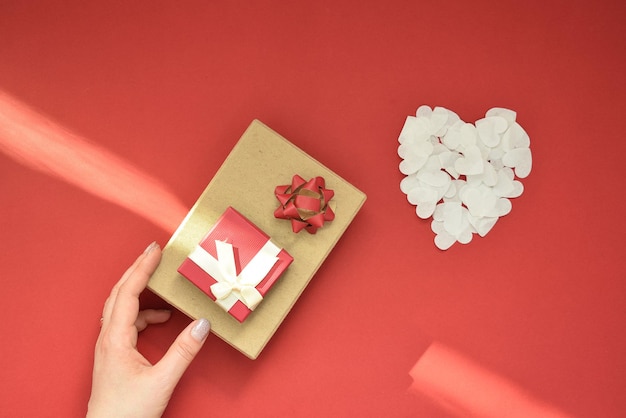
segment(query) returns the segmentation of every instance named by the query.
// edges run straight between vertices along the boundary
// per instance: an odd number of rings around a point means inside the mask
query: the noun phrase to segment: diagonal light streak
[[[534,396],[512,381],[483,367],[464,355],[438,342],[433,342],[410,371],[413,382],[409,390],[426,396],[454,416],[467,417],[496,418],[506,417],[515,418],[540,417],[545,418],[570,418],[566,413]]]
[[[157,179],[137,169],[128,162],[108,151],[67,130],[50,119],[45,117],[0,89],[0,151],[22,164],[36,170],[55,176],[92,194],[129,210],[169,232],[173,232],[188,212],[188,208]]]

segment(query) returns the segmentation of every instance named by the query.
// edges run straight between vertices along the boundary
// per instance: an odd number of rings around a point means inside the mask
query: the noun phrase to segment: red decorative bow
[[[325,189],[325,180],[321,177],[315,177],[308,181],[306,181],[298,175],[294,175],[292,179],[291,185],[285,185],[277,186],[275,190],[275,194],[281,205],[273,212],[275,217],[281,219],[287,219],[291,220],[293,232],[299,232],[303,229],[312,234],[316,233],[318,228],[322,227],[325,221],[332,221],[336,216],[328,204],[334,195],[333,190]]]

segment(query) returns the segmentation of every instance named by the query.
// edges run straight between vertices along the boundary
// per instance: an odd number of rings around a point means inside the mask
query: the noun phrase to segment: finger
[[[164,309],[147,309],[139,312],[139,313],[135,322],[135,326],[138,332],[142,331],[149,325],[154,324],[158,324],[166,322],[171,316],[171,311]]]
[[[156,243],[152,243],[145,251],[134,270],[128,274],[127,278],[119,287],[111,311],[111,323],[122,328],[133,326],[139,312],[139,295],[145,288],[150,277],[155,270],[159,263],[161,258],[161,252],[159,247]]]
[[[163,375],[173,387],[177,384],[183,374],[202,347],[210,330],[210,325],[207,319],[202,318],[193,322],[184,330],[179,335],[163,357],[154,367],[155,371]]]
[[[139,257],[137,257],[131,266],[126,270],[122,276],[114,286],[104,305],[102,314],[103,324],[109,320],[111,315],[112,310],[118,293],[121,286],[135,270],[141,261],[145,258],[146,254],[150,249],[153,244],[150,244]]]

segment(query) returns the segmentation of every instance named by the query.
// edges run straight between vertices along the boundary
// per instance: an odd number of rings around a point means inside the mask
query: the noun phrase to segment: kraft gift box
[[[147,285],[150,290],[193,319],[204,317],[210,321],[212,332],[251,359],[256,359],[285,318],[317,271],[348,227],[366,200],[365,194],[258,120],[254,120],[245,132],[164,248],[161,262]],[[178,269],[229,207],[233,207],[268,236],[279,247],[285,250],[293,257],[293,261],[250,315],[242,322],[238,321],[189,280],[179,273]],[[304,232],[294,233],[290,222],[273,216],[278,204],[274,191],[276,186],[289,183],[295,174],[307,179],[323,176],[327,188],[334,191],[334,220],[325,223],[314,235]]]

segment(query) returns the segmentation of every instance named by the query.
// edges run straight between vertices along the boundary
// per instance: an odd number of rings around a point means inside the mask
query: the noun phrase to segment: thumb
[[[201,318],[188,325],[179,335],[163,357],[155,366],[169,378],[175,387],[183,374],[202,347],[210,330],[210,324],[207,319]]]

